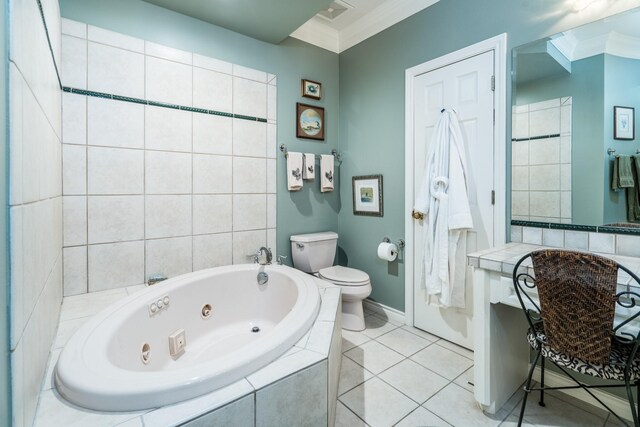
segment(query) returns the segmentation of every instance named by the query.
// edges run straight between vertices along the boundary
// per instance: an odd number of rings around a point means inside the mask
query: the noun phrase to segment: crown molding
[[[336,53],[340,53],[424,9],[438,2],[440,0],[388,0],[347,27],[339,31],[332,28],[316,17],[308,21],[290,35],[293,37]]]
[[[615,32],[600,35],[583,40],[577,40],[574,35],[569,32],[558,38],[552,40],[551,43],[567,57],[571,62],[604,53],[621,57],[636,59],[640,59],[640,38],[632,37]]]

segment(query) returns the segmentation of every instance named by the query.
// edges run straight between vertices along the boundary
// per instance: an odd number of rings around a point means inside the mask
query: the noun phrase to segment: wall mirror
[[[513,224],[525,225],[530,221],[564,225],[556,228],[575,228],[568,225],[615,228],[622,232],[640,233],[640,210],[628,209],[630,189],[611,190],[615,156],[640,156],[640,138],[637,131],[632,139],[614,139],[614,107],[632,108],[636,116],[626,117],[627,123],[636,126],[640,107],[640,7],[627,12],[587,24],[513,49],[512,159],[511,214]],[[635,182],[637,193],[640,182]]]

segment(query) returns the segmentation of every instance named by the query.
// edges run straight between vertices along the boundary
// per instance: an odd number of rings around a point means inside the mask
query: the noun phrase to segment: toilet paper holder
[[[399,239],[396,243],[396,245],[400,251],[402,249],[405,247],[405,242],[403,239]],[[390,243],[391,241],[388,237],[384,237],[383,240],[384,243]]]

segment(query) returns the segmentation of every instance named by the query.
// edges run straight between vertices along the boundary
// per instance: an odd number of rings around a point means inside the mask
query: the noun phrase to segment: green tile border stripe
[[[59,70],[57,65],[50,38],[48,28],[44,14],[43,6],[42,5],[41,0],[36,0],[42,20],[49,49],[56,74],[57,80],[60,88],[62,89],[63,87],[60,76]]]
[[[267,123],[267,119],[256,117],[204,109],[199,108],[159,102],[146,100],[142,99],[117,95],[68,87],[61,87],[64,92],[100,98],[108,99],[139,104],[186,111],[203,114],[213,115],[263,123]]]
[[[613,234],[636,235],[640,235],[640,228],[630,227],[600,226],[583,225],[573,224],[563,224],[533,221],[511,220],[511,226],[521,226],[538,228],[562,230],[573,231],[592,232]]]

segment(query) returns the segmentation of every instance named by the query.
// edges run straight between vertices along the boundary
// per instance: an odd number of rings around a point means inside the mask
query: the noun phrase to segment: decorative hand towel
[[[630,188],[635,186],[633,174],[631,167],[632,158],[629,156],[621,155],[615,157],[614,163],[614,167],[612,179],[612,190],[616,191],[622,188]]]
[[[304,157],[304,162],[303,179],[308,180],[315,180],[315,155],[310,153],[306,153],[302,156]]]
[[[302,176],[303,162],[303,157],[302,153],[296,152],[288,152],[287,157],[287,175],[288,191],[298,191],[302,188],[303,184]]]
[[[320,165],[321,171],[321,192],[329,192],[333,191],[334,187],[334,155],[321,155]]]

